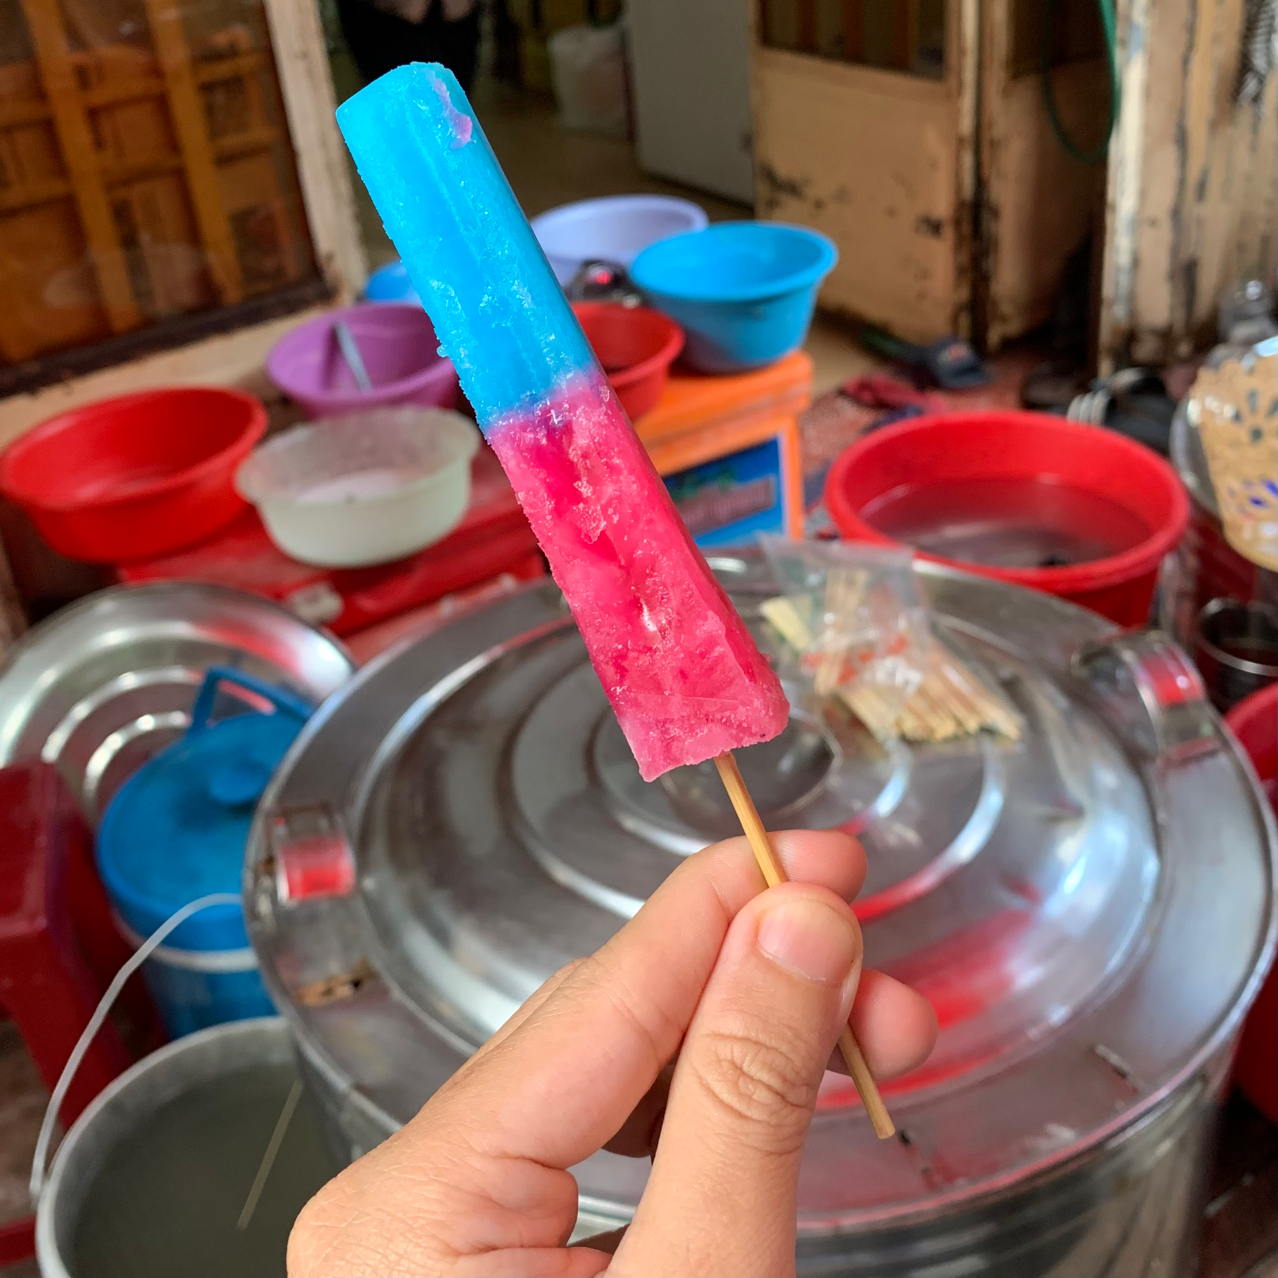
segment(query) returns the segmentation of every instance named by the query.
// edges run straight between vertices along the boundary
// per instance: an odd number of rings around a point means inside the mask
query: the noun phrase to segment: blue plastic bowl
[[[396,259],[373,271],[370,275],[365,286],[364,299],[371,302],[392,303],[421,303],[404,266],[400,260]]]
[[[828,237],[804,227],[764,222],[721,223],[654,244],[636,257],[630,275],[650,304],[678,322],[688,335],[683,358],[696,369],[708,372],[735,372],[767,365],[801,346],[810,326],[819,286],[837,262],[837,249]]]

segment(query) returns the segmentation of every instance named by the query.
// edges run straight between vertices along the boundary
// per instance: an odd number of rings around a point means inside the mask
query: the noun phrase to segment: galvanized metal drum
[[[784,737],[741,758],[769,825],[849,828],[866,844],[870,875],[859,904],[868,961],[920,987],[936,1004],[943,1030],[928,1065],[885,1089],[902,1138],[878,1143],[846,1079],[826,1076],[798,1188],[801,1271],[872,1275],[1174,1275],[1189,1272],[1203,1154],[1237,1026],[1273,945],[1273,826],[1248,769],[1207,703],[1194,669],[1167,639],[1119,636],[1101,619],[1053,599],[939,568],[918,570],[940,636],[1005,692],[1026,722],[1016,746],[987,739],[885,752],[853,722],[818,708],[796,712]],[[369,666],[310,721],[264,798],[250,843],[245,888],[253,942],[271,992],[295,1031],[336,1148],[357,1155],[403,1123],[553,970],[605,942],[685,855],[733,828],[732,813],[709,765],[642,783],[556,588],[547,582],[460,618]],[[577,1168],[581,1235],[628,1219],[643,1189],[648,1164],[600,1153]],[[774,587],[757,557],[726,555],[711,561],[751,624]]]

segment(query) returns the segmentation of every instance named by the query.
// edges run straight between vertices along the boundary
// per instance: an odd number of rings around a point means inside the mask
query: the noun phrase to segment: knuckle
[[[286,1267],[288,1275],[297,1276],[323,1272],[327,1262],[332,1260],[331,1252],[340,1235],[340,1226],[334,1218],[333,1202],[334,1194],[331,1182],[306,1203],[294,1221],[288,1238]]]
[[[802,1144],[816,1100],[819,1080],[806,1077],[809,1071],[785,1044],[764,1034],[729,1031],[717,1031],[703,1035],[689,1063],[702,1090],[728,1121],[757,1134],[758,1141],[778,1152],[789,1152]]]

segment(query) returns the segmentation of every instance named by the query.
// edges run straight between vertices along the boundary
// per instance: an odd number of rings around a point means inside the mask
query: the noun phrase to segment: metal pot
[[[151,1054],[109,1085],[84,1112],[62,1143],[39,1203],[36,1230],[37,1257],[43,1278],[180,1276],[283,1274],[287,1237],[298,1211],[339,1167],[322,1145],[313,1098],[293,1099],[286,1124],[281,1121],[298,1075],[292,1038],[280,1019],[272,1017],[222,1025],[187,1036]],[[279,1128],[283,1131],[274,1159],[258,1187],[265,1153]]]
[[[1043,595],[926,564],[918,572],[939,636],[1006,693],[1025,719],[1023,741],[1006,747],[989,739],[885,752],[846,718],[797,714],[780,742],[756,748],[751,787],[767,821],[856,830],[867,848],[871,872],[858,906],[869,961],[919,986],[937,1005],[943,1031],[930,1063],[885,1089],[902,1139],[878,1143],[845,1078],[826,1076],[798,1190],[801,1272],[878,1275],[1172,1275],[1191,1271],[1204,1156],[1233,1038],[1273,947],[1274,827],[1267,809],[1183,654],[1161,636],[1123,636],[1098,617]],[[643,784],[557,590],[546,582],[460,618],[367,667],[312,718],[265,794],[250,840],[245,883],[251,934],[268,988],[295,1031],[336,1148],[355,1156],[398,1128],[555,968],[605,942],[676,864],[732,822],[711,770],[685,769]],[[624,1222],[642,1193],[648,1165],[601,1152],[575,1169],[581,1196],[578,1236]],[[727,554],[711,561],[752,626],[775,586],[758,558]]]
[[[1247,697],[1278,680],[1278,607],[1254,600],[1245,602],[1225,597],[1215,597],[1198,612],[1193,631],[1193,656],[1214,703],[1223,711],[1240,703]]]

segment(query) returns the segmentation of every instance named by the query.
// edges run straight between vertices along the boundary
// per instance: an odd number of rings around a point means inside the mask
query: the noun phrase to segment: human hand
[[[936,1038],[935,1016],[923,997],[880,972],[862,971],[860,930],[848,904],[864,882],[865,858],[857,842],[836,832],[791,832],[772,836],[791,882],[760,893],[760,876],[744,838],[728,840],[687,859],[604,948],[556,973],[397,1133],[331,1181],[301,1212],[289,1240],[290,1275],[403,1275],[786,1274],[795,1269],[796,1193],[801,1155],[821,1080],[847,1016],[877,1079],[921,1064]],[[601,1148],[654,1160],[636,1216],[620,1238],[565,1246],[577,1219],[577,1184],[568,1169]]]

